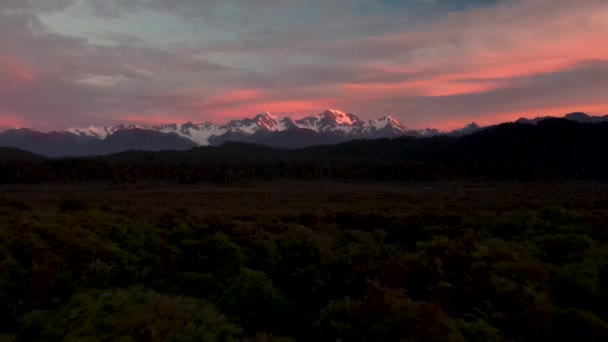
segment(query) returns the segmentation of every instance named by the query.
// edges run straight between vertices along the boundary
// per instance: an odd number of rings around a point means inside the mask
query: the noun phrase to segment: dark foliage
[[[42,156],[22,150],[14,148],[5,148],[1,147],[0,150],[0,161],[40,161],[46,158]]]
[[[438,202],[436,194],[421,186],[423,200],[412,202],[409,210],[392,209],[415,192],[395,192],[393,196],[367,197],[364,186],[342,197],[331,196],[321,211],[317,203],[324,195],[320,192],[299,192],[271,203],[275,190],[265,188],[254,197],[264,211],[237,205],[248,193],[225,191],[230,196],[220,203],[206,203],[210,211],[198,211],[174,205],[193,205],[182,190],[176,189],[178,203],[168,204],[169,194],[150,211],[141,207],[147,190],[130,192],[126,198],[116,193],[113,202],[100,199],[103,193],[82,190],[68,199],[57,193],[55,207],[42,207],[38,200],[29,202],[4,196],[0,203],[0,335],[20,341],[216,341],[255,338],[260,341],[281,341],[280,335],[297,340],[438,341],[568,341],[572,340],[605,341],[608,335],[608,238],[604,232],[608,218],[608,202],[586,190],[555,192],[555,185],[515,193],[503,187],[503,197],[480,197],[459,208],[456,196]],[[559,197],[543,199],[543,192],[574,197],[576,209],[559,206]],[[340,199],[358,197],[358,209],[339,206]],[[441,196],[463,192],[462,188],[454,185]],[[284,202],[297,200],[298,212]],[[527,207],[515,208],[509,199],[514,201]]]

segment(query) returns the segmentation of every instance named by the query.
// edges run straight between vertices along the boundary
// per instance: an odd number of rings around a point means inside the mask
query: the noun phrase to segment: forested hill
[[[608,161],[605,157],[605,151],[608,146],[608,123],[581,123],[560,119],[547,119],[535,125],[511,123],[491,127],[467,136],[422,138],[406,137],[392,139],[358,140],[336,145],[318,146],[295,150],[279,149],[244,143],[228,142],[218,147],[200,147],[185,151],[147,152],[127,152],[101,157],[41,160],[16,156],[12,159],[4,157],[0,178],[4,182],[93,181],[135,181],[145,179],[161,181],[190,183],[203,182],[234,182],[253,179],[293,179],[308,180],[321,179],[347,181],[367,180],[386,181],[482,180],[560,180],[565,179],[608,180]]]
[[[40,161],[46,159],[45,157],[26,151],[20,149],[14,148],[0,148],[0,161]]]
[[[311,147],[297,151],[296,155],[311,157],[318,156],[334,158],[382,159],[399,160],[472,161],[510,161],[553,162],[562,163],[568,161],[590,162],[600,157],[608,145],[608,123],[588,124],[574,122],[561,119],[548,119],[533,125],[514,123],[507,123],[485,129],[474,134],[458,137],[443,137],[422,138],[406,137],[394,139],[364,140],[353,141],[339,145]]]
[[[581,123],[560,119],[546,119],[535,125],[515,123],[508,123],[488,128],[473,134],[460,137],[440,136],[425,138],[412,137],[388,138],[369,140],[355,140],[341,144],[316,146],[293,150],[275,148],[259,145],[237,142],[227,142],[220,146],[200,147],[187,151],[149,152],[126,152],[105,157],[106,160],[173,160],[177,161],[198,160],[264,161],[273,160],[359,160],[376,161],[380,160],[395,161],[414,160],[457,161],[503,161],[560,162],[577,160],[583,162],[599,157],[604,149],[608,147],[608,122],[600,123]]]

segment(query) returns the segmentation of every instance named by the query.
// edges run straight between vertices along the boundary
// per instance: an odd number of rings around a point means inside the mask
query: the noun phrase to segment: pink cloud
[[[34,80],[34,73],[32,69],[28,64],[16,57],[8,55],[0,54],[0,79],[4,79],[8,86],[17,84],[21,84],[29,82]]]
[[[12,116],[0,116],[0,128],[20,128],[25,126],[24,122],[20,118]]]
[[[576,105],[568,106],[544,107],[528,110],[523,110],[512,112],[504,112],[488,113],[489,115],[481,118],[477,116],[460,117],[456,119],[441,120],[432,126],[441,130],[448,131],[461,128],[465,125],[474,122],[482,126],[487,126],[505,122],[513,122],[521,118],[533,118],[547,116],[561,117],[565,114],[579,111],[587,113],[591,115],[604,115],[608,114],[608,103],[604,105]]]
[[[336,100],[324,99],[313,101],[301,101],[281,100],[273,101],[267,98],[254,99],[256,100],[247,102],[256,91],[250,92],[246,91],[242,92],[230,92],[231,95],[239,94],[243,95],[240,99],[244,101],[217,110],[210,108],[195,109],[198,104],[196,97],[182,99],[188,103],[189,113],[196,112],[204,112],[204,116],[190,115],[184,115],[179,111],[173,111],[168,110],[165,114],[97,114],[96,117],[105,118],[111,118],[110,122],[122,122],[131,124],[146,125],[157,125],[177,123],[182,123],[190,121],[197,123],[210,121],[221,124],[231,119],[241,119],[245,117],[250,117],[260,112],[270,111],[277,115],[288,115],[295,118],[307,115],[316,114],[320,108],[329,108]]]
[[[336,101],[331,99],[303,100],[280,100],[260,99],[260,101],[256,101],[249,103],[244,103],[234,106],[216,111],[211,111],[210,115],[218,119],[232,118],[231,119],[241,118],[263,112],[268,111],[278,115],[288,115],[294,118],[302,117],[308,115],[315,114],[323,108],[330,108],[332,103],[336,103]]]
[[[470,123],[475,122],[481,126],[487,126],[516,121],[520,118],[532,118],[548,116],[555,117],[562,117],[566,114],[574,112],[583,112],[592,115],[604,116],[608,114],[608,104],[603,105],[594,105],[588,106],[584,105],[580,105],[552,107],[540,107],[536,109],[526,110],[520,110],[513,112],[491,112],[482,117],[478,116],[466,116],[453,119],[447,119],[435,122],[435,124],[431,123],[432,127],[445,131],[461,128]]]
[[[123,122],[132,124],[149,125],[155,125],[172,124],[177,122],[182,123],[189,121],[183,117],[177,117],[174,115],[161,115],[157,114],[151,115],[136,115],[128,114],[126,115],[115,115],[116,121]]]
[[[608,61],[608,47],[605,43],[608,32],[608,2],[592,0],[581,3],[563,0],[551,1],[526,1],[518,0],[456,13],[443,18],[440,22],[420,26],[413,31],[389,34],[340,44],[344,54],[357,52],[363,63],[376,59],[373,63],[379,63],[382,58],[387,65],[383,68],[388,75],[415,70],[436,70],[425,77],[399,82],[349,83],[343,84],[341,93],[334,95],[347,101],[353,99],[386,100],[402,98],[399,106],[395,106],[395,113],[399,114],[398,107],[405,111],[408,107],[408,97],[440,97],[483,93],[520,86],[523,78],[565,73],[582,63],[590,61]],[[585,95],[580,100],[561,107],[563,112],[573,107],[586,108],[600,102],[608,105],[607,99]],[[518,103],[530,102],[526,97],[535,97],[534,91],[527,94],[521,93],[512,98],[513,108],[522,107]],[[536,111],[555,109],[551,102],[563,102],[561,98],[547,100],[542,106],[534,105]],[[451,116],[465,118],[468,112],[456,112],[457,108],[445,108],[441,111],[452,111]],[[498,120],[499,116],[489,112],[480,116],[487,121]],[[523,105],[522,113],[532,109]],[[433,122],[433,116],[429,115],[426,122]],[[504,103],[495,103],[502,108]],[[442,115],[442,121],[449,116]],[[407,112],[402,115],[407,118]]]
[[[304,30],[288,27],[273,34],[270,30],[255,31],[239,39],[215,42],[209,46],[182,47],[178,45],[146,44],[145,39],[131,45],[95,44],[94,40],[46,32],[42,23],[31,29],[35,18],[18,16],[11,12],[0,17],[0,31],[8,33],[0,43],[0,109],[10,113],[20,113],[24,121],[62,128],[69,125],[114,123],[120,121],[142,124],[155,124],[186,121],[214,121],[219,123],[265,111],[298,117],[335,107],[351,111],[365,118],[377,114],[392,114],[412,128],[429,126],[456,127],[468,122],[491,123],[520,116],[562,113],[577,110],[599,110],[608,106],[604,91],[608,86],[608,56],[608,0],[512,0],[441,15],[402,26],[374,21],[374,30],[358,31],[360,22],[338,15],[332,16],[331,27],[342,30],[337,35],[323,22]],[[585,67],[591,60],[600,64]]]
[[[221,104],[245,101],[249,101],[264,97],[264,91],[260,89],[237,89],[221,93],[206,99],[206,102],[211,103],[216,103]]]

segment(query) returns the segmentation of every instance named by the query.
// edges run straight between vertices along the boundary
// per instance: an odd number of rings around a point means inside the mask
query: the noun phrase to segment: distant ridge
[[[564,115],[563,119],[583,123],[593,123],[608,122],[608,115],[600,116],[591,116],[585,113],[581,112],[575,112]],[[517,123],[530,124],[534,125],[543,120],[552,119],[556,119],[559,117],[549,116],[545,116],[543,117],[537,117],[533,119],[521,118],[516,121]]]
[[[581,180],[608,181],[608,159],[603,157],[608,143],[608,122],[582,123],[562,118],[541,120],[534,125],[522,123],[507,123],[485,128],[471,134],[460,136],[444,135],[427,138],[408,136],[394,138],[362,139],[336,144],[313,146],[295,149],[279,148],[241,142],[226,142],[218,146],[201,146],[182,151],[130,151],[98,157],[33,160],[26,164],[0,159],[0,183],[93,181],[114,183],[144,181],[177,182],[182,183],[217,182],[224,183],[254,180],[268,181],[278,179],[313,180],[410,182],[415,181],[500,181],[509,180],[532,181]]]
[[[365,121],[353,114],[333,109],[329,109],[317,115],[295,120],[288,117],[279,117],[267,112],[258,114],[253,117],[239,120],[233,120],[224,125],[220,125],[209,122],[197,124],[190,122],[182,124],[171,124],[145,127],[141,126],[126,126],[75,128],[68,128],[67,132],[80,136],[104,139],[120,131],[136,129],[142,129],[166,133],[174,133],[200,146],[217,145],[229,140],[235,140],[251,142],[257,142],[261,140],[271,140],[267,137],[275,133],[304,131],[312,135],[326,136],[331,135],[335,136],[335,140],[347,140],[355,138],[367,138],[409,135],[420,135],[419,131],[411,130],[390,115]],[[295,137],[290,145],[300,146],[305,143],[298,143]]]
[[[295,149],[309,146],[338,144],[352,140],[407,137],[425,138],[439,136],[466,136],[492,127],[481,127],[474,122],[460,129],[445,133],[431,128],[420,130],[412,130],[391,116],[386,116],[365,121],[352,114],[333,109],[329,109],[319,114],[296,120],[285,117],[281,118],[266,112],[241,120],[233,120],[224,125],[209,123],[196,124],[192,123],[151,126],[123,125],[104,127],[70,128],[64,131],[44,133],[28,129],[13,129],[0,133],[0,146],[12,147],[51,157],[104,155],[127,151],[185,151],[197,146],[217,146],[229,141],[234,141],[276,147]],[[608,116],[591,116],[578,112],[565,115],[564,120],[582,123],[599,123],[608,121]],[[539,117],[534,119],[520,118],[516,123],[534,125],[554,117]]]

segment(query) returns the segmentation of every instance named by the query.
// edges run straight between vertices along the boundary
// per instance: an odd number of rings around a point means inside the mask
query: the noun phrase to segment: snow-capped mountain
[[[364,120],[351,113],[347,113],[333,109],[329,109],[319,114],[297,119],[275,116],[268,112],[261,113],[253,117],[240,120],[234,120],[222,125],[208,122],[204,123],[180,123],[153,126],[121,125],[100,127],[92,126],[81,128],[73,127],[65,130],[45,133],[29,129],[10,129],[0,133],[0,147],[13,147],[48,156],[79,156],[102,155],[131,150],[153,151],[168,150],[188,150],[197,146],[219,145],[229,141],[251,143],[273,147],[288,148],[300,148],[315,145],[337,144],[355,139],[391,138],[405,136],[424,137],[444,136],[460,137],[493,127],[481,127],[474,123],[450,132],[441,132],[432,128],[417,130],[410,129],[391,116],[387,116]],[[590,124],[608,121],[608,116],[590,116],[584,113],[570,113],[562,119]],[[515,123],[535,125],[544,120],[557,118],[540,117],[535,119],[520,119]]]
[[[90,126],[86,128],[78,128],[72,127],[65,130],[64,132],[70,133],[81,136],[84,136],[101,139],[104,139],[113,134],[119,131],[124,130],[142,129],[146,129],[145,127],[134,125],[127,125],[129,126],[121,125],[107,127],[100,127]]]
[[[297,148],[315,145],[335,144],[355,139],[365,139],[388,138],[403,136],[429,137],[444,134],[434,129],[411,130],[390,115],[368,120],[363,120],[353,114],[333,109],[329,109],[319,114],[297,119],[276,116],[266,112],[240,120],[234,120],[222,125],[209,122],[203,123],[179,123],[153,126],[121,125],[100,127],[92,126],[83,128],[73,127],[57,132],[42,133],[30,130],[11,130],[0,133],[0,146],[16,147],[48,156],[71,156],[98,155],[130,150],[181,150],[199,146],[219,145],[228,141],[244,142],[283,148]],[[471,133],[479,127],[468,127],[454,133],[460,135]]]
[[[138,129],[149,130],[164,133],[174,133],[201,146],[212,145],[214,141],[225,135],[249,137],[266,135],[276,132],[295,130],[309,130],[316,133],[333,134],[346,138],[368,138],[382,136],[417,135],[415,131],[410,130],[394,118],[390,116],[364,121],[355,115],[332,109],[329,109],[320,114],[296,120],[286,117],[277,117],[268,112],[258,114],[254,117],[240,120],[233,120],[224,125],[220,125],[208,122],[199,124],[192,123],[163,125],[146,127],[133,125],[127,126],[123,125],[108,127],[69,128],[65,131],[76,135],[100,139],[105,139],[109,136],[119,131]]]

